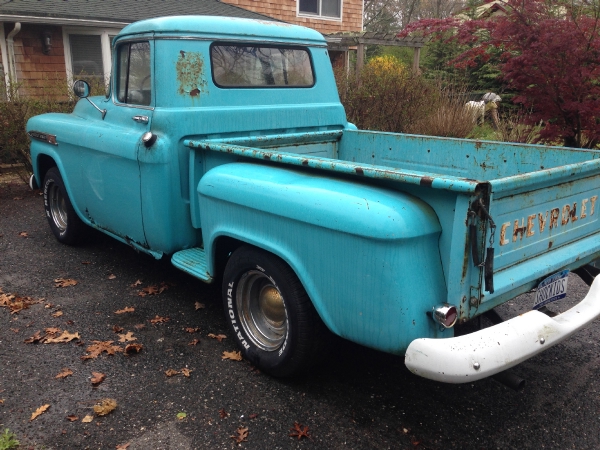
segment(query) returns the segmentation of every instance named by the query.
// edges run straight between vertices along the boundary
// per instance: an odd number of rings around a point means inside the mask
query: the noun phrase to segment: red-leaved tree
[[[503,81],[509,89],[517,93],[513,101],[532,111],[525,119],[528,126],[542,124],[538,142],[553,143],[563,142],[565,146],[591,148],[600,143],[600,7],[597,0],[584,1],[507,0],[502,3],[506,14],[491,18],[472,20],[457,18],[442,20],[425,20],[409,25],[402,35],[417,32],[462,44],[466,50],[451,63],[459,67],[484,62],[491,57],[500,54],[499,64]]]

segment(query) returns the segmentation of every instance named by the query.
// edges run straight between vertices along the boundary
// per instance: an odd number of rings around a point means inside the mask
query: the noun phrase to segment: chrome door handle
[[[139,123],[148,124],[149,120],[148,116],[145,116],[137,115],[132,117],[133,120]]]

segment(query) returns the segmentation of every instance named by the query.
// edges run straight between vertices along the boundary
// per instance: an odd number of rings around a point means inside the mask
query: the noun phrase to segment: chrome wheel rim
[[[257,270],[246,272],[240,279],[236,293],[236,301],[240,322],[249,339],[258,347],[266,351],[275,351],[281,346],[285,339],[287,332],[287,312],[282,294],[272,280],[263,273]]]
[[[61,192],[59,188],[56,184],[52,184],[49,189],[49,207],[52,218],[54,223],[61,233],[65,231],[67,227],[67,216],[65,199]]]

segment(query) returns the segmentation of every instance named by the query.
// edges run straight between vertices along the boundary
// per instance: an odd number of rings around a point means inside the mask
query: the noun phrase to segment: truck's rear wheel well
[[[221,236],[216,240],[215,245],[214,251],[215,259],[215,276],[220,277],[224,272],[225,267],[229,258],[234,251],[241,246],[248,244],[244,242],[237,239],[226,236]]]

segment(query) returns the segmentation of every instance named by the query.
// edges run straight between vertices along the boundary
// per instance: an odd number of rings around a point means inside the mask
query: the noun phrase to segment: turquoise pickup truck
[[[151,19],[129,25],[114,39],[112,76],[107,95],[90,97],[89,84],[79,80],[73,87],[80,98],[72,114],[43,114],[28,121],[35,184],[43,189],[45,209],[51,229],[60,243],[77,244],[91,226],[155,258],[169,257],[176,267],[206,282],[221,282],[225,317],[243,356],[262,370],[276,376],[289,376],[310,366],[322,350],[330,332],[368,347],[403,356],[407,367],[417,375],[449,383],[469,382],[499,373],[567,338],[600,315],[600,295],[594,263],[600,256],[600,151],[473,141],[357,130],[347,119],[339,98],[324,38],[314,30],[275,22],[189,16]],[[469,334],[455,335],[455,328],[536,287],[538,294],[530,312]],[[572,309],[551,318],[544,305],[566,295],[568,271],[577,271],[591,286],[588,296]]]

